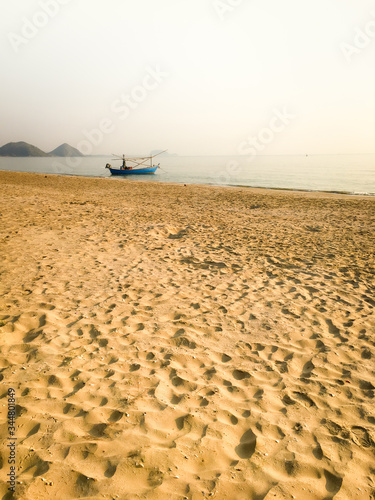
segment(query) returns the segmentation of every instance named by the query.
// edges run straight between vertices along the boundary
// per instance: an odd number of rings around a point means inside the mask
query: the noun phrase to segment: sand
[[[8,461],[7,390],[14,387],[17,401],[17,481],[15,499],[206,499],[369,499],[375,496],[375,339],[374,298],[375,198],[234,188],[173,185],[144,182],[1,172],[1,235],[0,396],[1,424],[0,497],[7,498]]]

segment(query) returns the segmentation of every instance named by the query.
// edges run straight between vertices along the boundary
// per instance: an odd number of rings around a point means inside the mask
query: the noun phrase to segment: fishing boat
[[[116,169],[112,168],[110,164],[106,164],[106,168],[109,168],[111,174],[114,175],[120,175],[149,174],[153,174],[157,171],[158,165],[156,166],[141,168],[134,168],[130,167],[125,169]]]
[[[110,171],[111,175],[118,175],[122,176],[127,175],[132,175],[139,174],[137,175],[148,174],[154,174],[160,166],[160,162],[157,166],[153,164],[153,158],[165,152],[166,150],[154,155],[147,157],[138,157],[126,158],[125,155],[120,156],[114,155],[114,161],[122,161],[122,164],[120,168],[112,168],[111,164],[107,163],[106,166]],[[150,162],[149,166],[144,165],[148,162]]]

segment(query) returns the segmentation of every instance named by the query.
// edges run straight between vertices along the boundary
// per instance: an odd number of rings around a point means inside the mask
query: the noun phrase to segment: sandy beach
[[[375,335],[374,298],[375,198],[331,194],[167,184],[118,180],[0,172],[1,193],[0,376],[1,417],[0,497],[24,499],[105,499],[196,500],[212,497],[220,500],[321,499],[375,499]],[[9,454],[8,389],[14,389],[17,407],[16,430],[16,494],[8,492]]]

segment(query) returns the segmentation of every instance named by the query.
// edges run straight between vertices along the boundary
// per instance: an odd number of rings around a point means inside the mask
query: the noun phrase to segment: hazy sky
[[[262,154],[337,153],[375,153],[375,0],[67,0],[0,0],[1,53],[1,124],[0,145],[13,141],[24,140],[48,151],[65,141],[87,153],[144,154],[159,148],[184,155],[217,154],[251,154],[255,149]]]

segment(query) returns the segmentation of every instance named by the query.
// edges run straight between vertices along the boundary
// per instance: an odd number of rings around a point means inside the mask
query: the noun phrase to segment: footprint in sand
[[[234,370],[233,373],[233,377],[237,380],[241,380],[245,379],[250,378],[250,374],[248,372],[240,370]]]
[[[107,469],[104,474],[105,477],[108,478],[112,478],[116,472],[117,468],[117,465],[111,464],[109,461]]]
[[[308,406],[306,407],[311,407],[316,406],[315,402],[306,394],[301,392],[294,391],[293,394],[300,400]]]
[[[301,378],[310,378],[312,375],[315,366],[312,361],[313,360],[308,360],[310,361],[306,362],[302,369],[302,371],[300,375]]]
[[[372,355],[371,351],[369,350],[371,349],[365,348],[364,348],[361,354],[362,359],[371,359]]]
[[[92,428],[90,432],[91,435],[98,438],[103,437],[107,428],[107,424],[101,423],[103,424],[95,424]]]
[[[250,428],[242,436],[240,440],[240,444],[235,448],[237,455],[242,459],[249,459],[254,454],[256,446],[256,436]]]
[[[164,474],[158,469],[153,469],[155,470],[151,470],[148,477],[148,482],[151,487],[156,487],[160,486],[163,482],[164,478]]]
[[[337,494],[341,488],[341,487],[343,480],[341,477],[337,476],[326,470],[324,470],[324,473],[326,481],[326,489],[329,493],[333,494],[333,496]]]
[[[359,380],[359,386],[360,388],[363,392],[365,396],[371,398],[369,399],[373,399],[374,397],[374,391],[375,387],[374,386],[371,382],[364,380]]]
[[[109,419],[109,422],[113,423],[117,422],[123,417],[123,413],[119,411],[115,410],[111,415]]]
[[[375,445],[375,444],[372,440],[368,432],[365,428],[359,426],[356,426],[352,427],[352,439],[354,443],[360,446],[365,448],[369,448],[373,445]]]
[[[178,430],[183,430],[186,420],[187,415],[180,417],[175,420]]]
[[[57,376],[53,375],[51,375],[48,379],[48,386],[52,386],[60,388],[62,388],[62,384],[60,380]]]
[[[130,372],[134,372],[139,370],[141,368],[140,364],[135,363],[131,365],[129,369]]]
[[[238,419],[238,418],[233,415],[230,415],[230,420],[232,425],[237,425],[239,420]]]
[[[40,460],[37,465],[37,467],[34,473],[34,477],[37,477],[47,473],[50,467],[49,466],[49,462],[44,461],[40,459]]]
[[[95,483],[95,479],[86,476],[82,474],[79,474],[77,479],[76,482],[76,490],[77,496],[78,498],[85,497],[93,496],[97,493],[97,489],[94,484]]]
[[[317,460],[321,460],[323,457],[323,451],[320,444],[315,435],[313,435],[316,446],[312,451],[314,456]]]
[[[26,437],[27,438],[28,438],[38,433],[40,429],[41,426],[39,422],[38,424],[33,427],[29,432]]]

